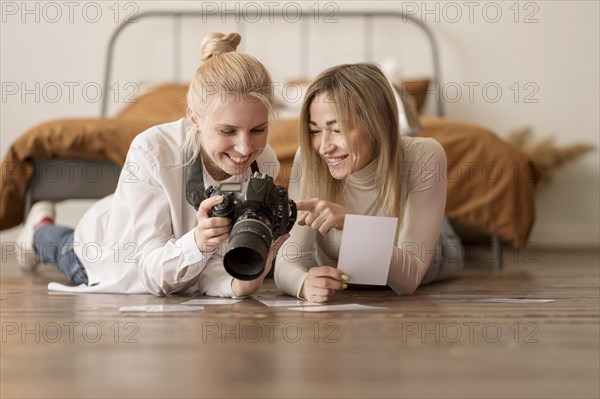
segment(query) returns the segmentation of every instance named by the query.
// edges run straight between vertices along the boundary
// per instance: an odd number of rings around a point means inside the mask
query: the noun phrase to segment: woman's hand
[[[200,203],[197,213],[196,212],[197,224],[194,234],[196,244],[199,250],[204,253],[208,253],[215,250],[217,246],[228,239],[231,228],[231,222],[229,218],[223,217],[211,217],[211,209],[216,205],[223,201],[223,196],[214,196],[206,199]]]
[[[328,266],[321,266],[319,267],[313,267],[309,269],[308,275],[303,284],[300,292],[302,297],[308,301],[317,302],[327,302],[330,298],[334,296],[335,292],[347,288],[345,282],[349,279],[344,273],[336,268]]]
[[[352,210],[346,207],[327,201],[316,198],[307,200],[297,201],[297,209],[304,212],[297,223],[302,226],[306,225],[324,235],[328,233],[333,228],[339,230],[343,230],[344,222],[346,214],[353,214]]]
[[[274,241],[271,245],[266,261],[264,272],[256,279],[248,281],[240,280],[234,278],[232,282],[232,290],[235,296],[246,296],[255,293],[261,286],[266,276],[269,272],[272,266],[273,261],[284,242],[289,238],[290,234],[284,234]]]

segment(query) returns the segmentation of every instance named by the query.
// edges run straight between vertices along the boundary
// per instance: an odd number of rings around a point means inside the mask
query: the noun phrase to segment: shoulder
[[[172,161],[181,159],[186,133],[187,123],[185,117],[179,120],[154,126],[136,136],[132,143],[129,151],[129,155],[134,157],[141,156],[145,158],[149,157],[164,161]]]
[[[132,143],[132,145],[143,147],[152,148],[167,145],[172,146],[182,144],[185,139],[186,128],[188,124],[186,119],[183,118],[176,121],[166,123],[153,126],[136,136]]]
[[[446,162],[446,157],[445,152],[441,144],[433,138],[413,137],[403,137],[401,138],[404,151],[405,162],[414,162],[441,161]]]

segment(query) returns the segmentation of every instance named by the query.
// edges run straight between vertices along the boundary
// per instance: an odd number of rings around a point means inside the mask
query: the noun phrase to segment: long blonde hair
[[[332,177],[326,164],[312,147],[309,130],[310,114],[310,106],[321,93],[325,94],[327,100],[331,105],[344,135],[344,140],[348,142],[347,135],[358,123],[362,123],[375,150],[376,167],[375,180],[379,204],[387,216],[402,217],[402,192],[404,153],[400,136],[397,104],[392,90],[387,79],[377,65],[369,63],[340,65],[330,68],[320,74],[308,88],[302,107],[300,117],[300,143],[303,166],[301,184],[302,198],[318,197],[333,202],[339,202],[344,183]],[[355,157],[351,153],[351,162]]]
[[[267,109],[269,116],[273,116],[274,92],[271,76],[262,63],[250,55],[238,53],[236,50],[241,40],[241,36],[237,33],[226,34],[214,32],[205,37],[201,44],[201,63],[190,84],[187,94],[187,110],[188,118],[193,115],[203,118],[222,104],[228,95],[235,95],[237,99],[250,98],[260,101]],[[192,159],[196,157],[201,151],[200,133],[191,127],[187,132],[185,148],[193,154]]]

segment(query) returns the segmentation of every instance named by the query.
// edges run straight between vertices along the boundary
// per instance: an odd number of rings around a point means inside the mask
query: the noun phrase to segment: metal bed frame
[[[33,159],[35,171],[28,185],[26,196],[25,215],[29,210],[32,204],[42,200],[59,201],[67,199],[99,199],[114,192],[117,185],[119,166],[109,162],[100,162],[81,159],[52,158],[54,159]],[[103,83],[103,93],[108,93],[111,84],[115,47],[117,40],[126,28],[147,19],[173,19],[173,57],[175,74],[180,74],[181,47],[182,31],[181,26],[183,18],[200,18],[215,19],[221,16],[216,14],[206,14],[198,10],[179,10],[177,11],[150,11],[142,12],[120,23],[111,35],[107,50]],[[417,26],[428,40],[433,64],[433,75],[430,82],[437,91],[441,80],[440,59],[437,41],[429,27],[419,19],[398,11],[345,11],[337,10],[336,17],[344,18],[363,18],[365,25],[363,39],[365,60],[372,60],[373,24],[374,18],[391,18]],[[301,34],[299,47],[301,63],[300,68],[306,77],[310,63],[310,55],[308,39],[311,26],[307,20],[313,16],[302,12],[300,23]],[[491,248],[494,268],[498,269],[502,267],[502,244],[498,236],[491,236]],[[54,167],[59,175],[68,178],[55,181],[40,178],[40,172]],[[98,171],[99,178],[91,182],[82,177],[91,166]],[[101,117],[107,117],[109,96],[103,95],[100,113]],[[444,101],[436,101],[435,113],[439,117],[445,116]],[[244,34],[244,23],[238,23],[236,29],[240,34]],[[241,17],[239,13],[230,13],[231,17]],[[275,13],[274,18],[283,16]],[[241,22],[244,18],[235,18]]]
[[[419,28],[429,41],[433,67],[433,75],[431,82],[437,88],[440,81],[440,60],[437,40],[428,26],[416,17],[397,11],[336,11],[336,17],[363,18],[365,22],[363,41],[364,47],[364,60],[372,60],[373,18],[393,18],[404,22],[408,22]],[[173,18],[173,59],[176,64],[181,58],[181,24],[183,18],[216,18],[221,16],[213,14],[207,15],[197,10],[183,10],[179,11],[153,11],[143,12],[137,15],[133,19],[139,21],[143,19],[160,18]],[[301,70],[306,77],[310,63],[310,55],[308,39],[311,25],[306,21],[314,16],[303,12],[299,17],[301,33],[299,50],[300,54]],[[103,92],[107,94],[111,81],[115,44],[124,29],[134,24],[129,20],[125,20],[114,31],[109,41],[105,66]],[[436,101],[436,113],[439,118],[445,116],[443,101]],[[106,117],[108,104],[108,96],[102,97],[101,116]],[[245,23],[237,23],[238,32],[243,35]],[[181,65],[174,65],[174,71],[181,70]],[[274,14],[274,17],[282,18],[282,15]],[[234,17],[240,15],[234,13]],[[175,72],[177,76],[181,73]]]

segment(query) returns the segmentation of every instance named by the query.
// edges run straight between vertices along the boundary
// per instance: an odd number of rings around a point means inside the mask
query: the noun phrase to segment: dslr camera
[[[287,190],[283,187],[274,185],[272,177],[255,172],[245,183],[221,183],[216,186],[209,186],[205,191],[206,198],[214,196],[223,195],[223,202],[216,205],[211,209],[212,216],[230,218],[232,222],[232,228],[224,257],[224,266],[227,272],[235,278],[242,280],[252,280],[258,278],[264,271],[266,264],[266,260],[272,241],[291,230],[297,218],[296,204],[288,198]]]

